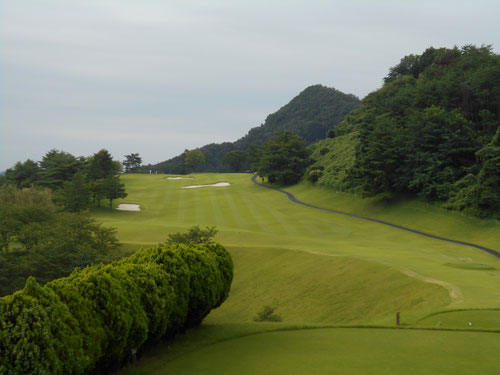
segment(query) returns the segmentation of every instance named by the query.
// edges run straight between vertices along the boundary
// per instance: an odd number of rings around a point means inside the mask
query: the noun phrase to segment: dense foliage
[[[126,159],[122,162],[122,164],[125,169],[125,173],[130,173],[137,172],[139,169],[142,163],[142,159],[139,154],[140,153],[133,153],[125,156]]]
[[[247,135],[232,143],[210,144],[200,148],[205,160],[204,165],[197,171],[204,172],[239,172],[247,170],[250,166],[245,157],[235,158],[234,154],[227,155],[237,150],[247,155],[250,145],[262,146],[267,140],[284,131],[289,131],[302,137],[308,145],[326,137],[327,130],[335,126],[350,112],[360,106],[360,102],[358,98],[352,95],[348,95],[334,89],[319,85],[315,85],[307,88],[286,105],[276,112],[268,116],[262,125],[251,129]],[[158,164],[145,166],[143,170],[149,170],[176,174],[189,172],[185,164],[185,153]]]
[[[200,323],[210,310],[217,307],[227,298],[232,280],[233,265],[229,253],[219,244],[209,243],[190,246],[179,244],[142,250],[131,256],[107,265],[92,266],[72,273],[69,277],[55,280],[42,287],[32,277],[28,280],[24,289],[6,297],[0,298],[0,373],[17,374],[68,374],[107,373],[135,357],[145,343],[172,336],[177,332]]]
[[[185,154],[184,155],[184,165],[186,169],[186,172],[194,172],[201,171],[203,168],[204,163],[205,165],[205,158],[202,152],[198,149],[193,149],[195,150],[186,150]]]
[[[355,134],[358,143],[355,154],[355,161],[341,184],[343,189],[361,191],[367,195],[380,195],[389,196],[395,193],[411,193],[425,200],[446,202],[447,207],[464,210],[475,215],[485,216],[499,211],[500,191],[498,180],[498,130],[500,123],[500,56],[493,53],[490,47],[466,46],[460,49],[429,48],[421,55],[411,55],[403,58],[397,66],[391,68],[383,87],[364,98],[361,108],[349,114],[330,137],[341,137]],[[316,164],[332,175],[331,165],[316,154]],[[315,171],[309,180],[314,180]]]
[[[18,189],[12,186],[0,187],[0,202],[2,202],[0,210],[0,295],[5,295],[22,288],[28,276],[35,276],[39,282],[45,283],[56,278],[69,275],[75,267],[84,267],[90,264],[104,260],[110,251],[116,249],[119,245],[115,235],[115,230],[103,227],[87,215],[58,211],[52,200],[52,194],[50,190],[42,188],[30,188]]]
[[[301,137],[290,132],[286,131],[277,135],[266,142],[258,152],[253,162],[253,166],[260,177],[266,177],[270,183],[277,183],[281,185],[286,185],[293,184],[299,181],[303,175],[307,166],[310,164],[309,153],[304,142]]]
[[[47,187],[55,192],[55,201],[65,210],[71,212],[79,212],[89,207],[91,201],[100,206],[101,199],[108,199],[112,208],[112,200],[126,197],[124,185],[120,181],[118,175],[122,168],[120,163],[114,160],[106,149],[101,149],[100,151],[88,158],[74,156],[64,151],[50,150],[39,163],[29,160],[17,163],[6,171],[2,179],[3,183],[16,186],[20,188],[35,186]],[[128,171],[137,170],[140,157],[136,154],[127,155],[127,159],[131,164],[126,165]]]
[[[187,230],[189,231],[183,233],[179,232],[174,233],[169,235],[166,244],[180,243],[189,245],[190,244],[195,244],[212,243],[214,238],[218,231],[215,227],[206,227],[206,229],[202,229],[197,225],[194,226]]]

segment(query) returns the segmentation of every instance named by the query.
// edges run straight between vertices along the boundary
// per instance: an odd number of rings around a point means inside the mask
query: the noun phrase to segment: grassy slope
[[[403,324],[413,324],[433,312],[457,308],[497,308],[500,300],[500,260],[474,249],[441,242],[376,224],[312,209],[294,204],[281,194],[253,185],[248,174],[219,175],[193,175],[193,180],[168,180],[161,175],[128,175],[123,177],[130,196],[120,202],[141,204],[142,212],[110,212],[104,209],[95,211],[94,215],[107,224],[118,228],[120,239],[125,242],[129,250],[142,245],[152,245],[164,240],[168,233],[182,230],[194,224],[217,225],[220,232],[216,239],[229,247],[235,262],[235,279],[230,297],[222,307],[207,318],[206,323],[218,328],[219,336],[213,334],[198,343],[226,340],[244,332],[264,329],[262,325],[249,323],[239,326],[227,322],[248,322],[265,303],[274,305],[288,327],[292,323],[374,323],[393,324],[395,311],[403,311]],[[383,209],[379,204],[303,184],[291,189],[299,198],[309,202],[358,212],[418,228],[432,227],[434,233],[454,237],[461,236],[494,247],[495,238],[500,238],[500,226],[495,223],[483,223],[415,201],[396,205]],[[180,189],[184,185],[195,183],[211,183],[230,180],[232,187],[222,188]],[[484,319],[488,329],[498,327],[496,320]],[[160,364],[165,361],[164,352],[159,355]],[[424,320],[419,325],[435,325]],[[488,266],[474,267],[467,267],[471,264]],[[161,365],[159,371],[150,373],[164,373]]]
[[[357,132],[354,132],[334,138],[328,138],[317,142],[314,146],[314,150],[311,156],[315,161],[314,165],[324,167],[322,175],[317,182],[317,186],[326,186],[338,190],[346,190],[345,178],[349,169],[353,167],[355,160],[355,148],[359,142]]]
[[[251,322],[257,313],[266,305],[274,306],[284,322],[301,323],[368,323],[383,319],[393,320],[396,312],[430,311],[449,303],[450,298],[446,290],[438,285],[426,283],[401,274],[396,270],[350,257],[320,256],[302,251],[285,249],[241,248],[232,247],[231,251],[235,266],[235,277],[230,298],[207,318],[207,323]]]

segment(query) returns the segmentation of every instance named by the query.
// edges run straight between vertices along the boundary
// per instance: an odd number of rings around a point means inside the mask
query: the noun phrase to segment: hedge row
[[[55,280],[42,287],[33,278],[29,278],[24,289],[6,297],[0,298],[0,374],[71,374],[106,373],[126,363],[147,342],[152,342],[198,324],[212,309],[217,307],[227,298],[232,280],[233,264],[229,254],[220,244],[210,243],[195,245],[178,244],[141,250],[135,254],[108,265],[98,265],[75,271],[68,277]]]

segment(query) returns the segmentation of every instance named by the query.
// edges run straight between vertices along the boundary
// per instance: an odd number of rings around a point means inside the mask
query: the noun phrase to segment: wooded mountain
[[[413,194],[425,200],[443,202],[448,208],[458,209],[477,216],[486,216],[500,213],[500,56],[493,53],[490,46],[477,47],[468,45],[461,48],[430,48],[420,55],[410,55],[403,58],[400,63],[390,69],[383,87],[364,98],[361,107],[348,115],[330,135],[334,139],[323,140],[316,145],[313,157],[316,161],[306,173],[309,180],[335,189],[353,191],[367,195],[389,197],[395,193]]]
[[[325,138],[328,129],[335,128],[348,113],[360,106],[360,101],[355,95],[345,94],[333,88],[329,88],[321,85],[315,85],[307,88],[283,107],[276,112],[267,116],[265,123],[250,130],[248,134],[234,142],[227,142],[219,144],[209,144],[199,148],[205,159],[205,163],[202,168],[198,167],[197,172],[229,172],[236,171],[231,166],[224,163],[222,159],[228,152],[238,150],[246,151],[252,145],[260,146],[277,134],[287,130],[300,136],[309,144]],[[185,153],[168,160],[154,165],[145,166],[143,170],[149,170],[167,173],[181,174],[191,172],[184,164]],[[238,170],[245,170],[247,165],[243,164]]]

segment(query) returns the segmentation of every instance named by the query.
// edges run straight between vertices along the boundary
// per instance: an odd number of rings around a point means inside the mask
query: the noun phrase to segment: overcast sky
[[[306,87],[317,83],[362,97],[380,87],[384,76],[404,55],[421,53],[428,47],[450,47],[468,44],[491,44],[497,54],[500,48],[500,4],[499,0],[451,1],[383,1],[379,0],[307,1],[233,1],[61,0],[0,0],[0,171],[28,158],[39,161],[47,151],[54,148],[86,157],[105,147],[120,161],[125,154],[139,152],[146,164],[160,162],[189,149],[213,142],[233,141],[246,134],[249,129],[264,122],[267,115],[278,110]]]

